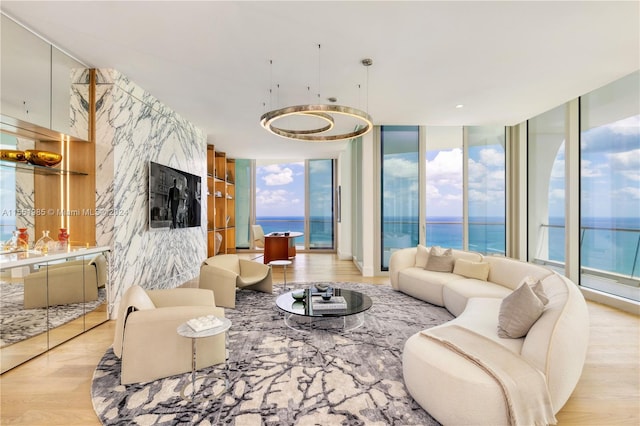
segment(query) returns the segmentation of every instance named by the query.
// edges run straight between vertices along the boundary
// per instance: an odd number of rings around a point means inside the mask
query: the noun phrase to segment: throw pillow
[[[439,272],[452,272],[454,267],[455,259],[450,248],[443,251],[442,254],[438,254],[439,247],[432,247],[430,251],[428,260],[425,269],[427,270]]]
[[[535,294],[530,286],[525,283],[523,283],[513,292],[502,301],[499,314],[498,336],[505,338],[520,338],[526,335],[529,330],[542,314],[544,309],[544,305],[540,299]]]
[[[454,274],[461,275],[468,278],[472,278],[487,281],[490,265],[486,262],[479,262],[471,261],[464,259],[455,259],[455,265],[453,271]]]
[[[428,248],[424,245],[418,244],[417,249],[415,264],[416,267],[424,268],[426,266],[429,254]]]
[[[541,301],[545,305],[549,302],[548,297],[547,297],[542,284],[540,280],[530,276],[528,276],[523,279],[519,285],[522,285],[522,283],[528,284],[532,289],[534,293]]]

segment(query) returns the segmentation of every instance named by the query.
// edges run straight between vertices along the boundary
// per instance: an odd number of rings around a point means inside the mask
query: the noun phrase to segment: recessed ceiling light
[[[460,109],[464,107],[464,105],[462,104],[457,104],[455,107],[455,108]]]

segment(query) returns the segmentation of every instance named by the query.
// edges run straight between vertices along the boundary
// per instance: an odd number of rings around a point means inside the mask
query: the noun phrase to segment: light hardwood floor
[[[96,365],[112,342],[115,322],[110,321],[0,376],[0,425],[80,425],[87,426],[100,424],[94,413],[90,396],[91,379]],[[589,302],[591,329],[590,345],[582,377],[571,398],[557,416],[560,425],[640,425],[640,318],[602,305]],[[287,282],[307,282],[316,280],[354,282],[381,284],[389,283],[387,277],[362,277],[351,261],[341,261],[333,254],[309,254],[299,253],[291,267],[287,268]],[[274,268],[274,282],[282,283],[282,268]]]

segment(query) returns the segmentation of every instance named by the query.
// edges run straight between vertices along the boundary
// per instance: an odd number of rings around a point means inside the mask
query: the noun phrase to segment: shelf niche
[[[207,224],[208,258],[217,254],[235,253],[235,177],[235,160],[227,158],[225,153],[216,151],[214,145],[207,145],[207,187],[208,191],[207,202]]]

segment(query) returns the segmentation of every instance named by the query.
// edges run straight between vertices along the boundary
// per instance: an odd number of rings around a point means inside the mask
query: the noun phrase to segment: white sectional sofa
[[[528,411],[529,399],[546,398],[550,418],[538,423],[556,423],[553,415],[561,409],[573,391],[581,374],[587,352],[589,324],[586,302],[576,285],[568,279],[541,266],[498,256],[483,256],[477,253],[452,250],[455,265],[473,266],[472,271],[464,271],[467,276],[451,272],[437,272],[425,269],[429,261],[430,248],[420,246],[399,250],[391,256],[389,268],[392,288],[432,304],[446,307],[456,318],[449,322],[415,334],[407,340],[403,352],[403,373],[406,386],[413,398],[428,412],[441,423],[454,425],[475,424],[495,425],[534,422],[533,417],[514,416],[513,400],[504,389],[507,381],[512,393],[521,393],[524,400],[524,411]],[[539,318],[533,324],[523,338],[503,338],[497,334],[503,299],[512,294],[523,281],[539,281],[548,300]],[[470,343],[466,343],[469,355],[459,350],[462,346],[444,344],[439,336],[448,327],[473,335]],[[520,373],[515,364],[523,364],[541,378],[541,385],[536,388],[531,381],[517,377],[496,379],[495,370],[512,369],[510,374],[516,376]],[[482,273],[484,267],[486,280]]]

